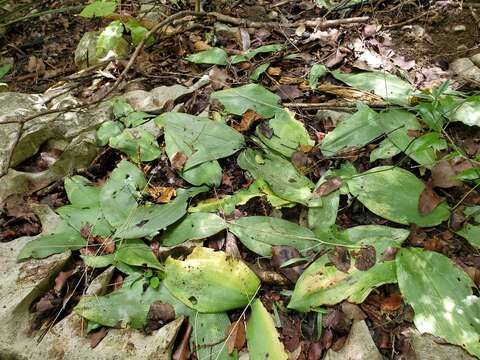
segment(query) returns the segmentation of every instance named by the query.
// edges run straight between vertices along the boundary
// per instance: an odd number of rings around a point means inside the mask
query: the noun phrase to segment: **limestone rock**
[[[461,58],[456,60],[450,64],[450,69],[452,73],[460,78],[465,81],[476,82],[480,82],[480,70],[470,59],[466,58]]]

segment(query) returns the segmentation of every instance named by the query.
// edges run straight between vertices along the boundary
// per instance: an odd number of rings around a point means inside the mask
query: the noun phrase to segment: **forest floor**
[[[10,93],[69,95],[73,102],[47,104],[39,110],[0,110],[0,127],[16,124],[10,151],[5,135],[1,149],[7,165],[0,181],[0,242],[7,246],[22,240],[22,249],[17,252],[20,279],[23,264],[70,250],[67,261],[43,278],[51,278],[35,295],[22,293],[28,301],[29,336],[40,340],[71,315],[80,316],[90,348],[100,350],[114,328],[130,327],[147,338],[182,315],[167,347],[174,359],[246,359],[315,359],[423,359],[429,355],[461,358],[480,357],[480,191],[480,99],[476,94],[480,80],[480,7],[455,1],[347,1],[336,7],[328,1],[204,1],[201,15],[190,12],[194,5],[170,1],[122,1],[113,13],[100,17],[78,17],[79,9],[20,19],[41,11],[79,6],[77,1],[40,1],[32,12],[28,4],[14,17],[9,15],[14,5],[0,1],[0,39],[0,105],[6,109]],[[72,129],[87,116],[97,131],[92,151],[63,173],[55,172],[73,137],[67,138],[69,114],[80,114]],[[77,49],[86,32],[103,32],[94,45],[118,56],[102,63],[87,47]],[[110,268],[107,284],[97,293],[90,293],[91,283]],[[56,226],[43,221],[37,206],[56,210]],[[142,36],[166,18],[168,23],[145,41]],[[0,358],[16,355],[0,342]],[[10,272],[11,260],[0,260],[1,273]],[[430,333],[427,346],[412,332]],[[106,116],[98,110],[100,103],[109,106]],[[35,181],[35,175],[48,174],[47,180]],[[17,155],[30,146],[30,156]],[[25,173],[26,186],[16,184]],[[31,127],[42,115],[47,121]],[[0,288],[15,289],[16,281]],[[11,315],[0,312],[0,320]]]

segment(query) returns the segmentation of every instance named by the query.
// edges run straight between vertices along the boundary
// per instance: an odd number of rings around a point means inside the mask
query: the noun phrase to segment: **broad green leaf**
[[[12,69],[13,65],[8,63],[6,64],[0,65],[0,80],[2,80],[8,72]]]
[[[226,228],[225,220],[214,214],[197,212],[189,215],[169,228],[161,238],[161,244],[164,246],[174,246],[182,243],[188,240],[197,240],[206,238],[219,232]]]
[[[147,315],[151,304],[156,301],[161,301],[166,303],[171,297],[168,293],[163,285],[156,289],[148,286],[141,274],[135,274],[127,277],[124,281],[122,288],[104,296],[84,296],[74,309],[76,313],[85,318],[105,326],[125,328],[129,327],[137,329],[141,329],[146,323]],[[177,316],[179,314],[175,308]]]
[[[276,113],[274,118],[268,121],[268,125],[273,134],[271,138],[263,135],[260,124],[256,130],[256,134],[262,142],[270,148],[289,158],[297,151],[300,145],[314,146],[314,144],[304,126],[302,123],[294,118],[294,114],[286,109],[283,111],[279,111]]]
[[[127,128],[128,127],[136,127],[146,122],[151,118],[155,116],[154,115],[150,115],[144,112],[137,112],[135,111],[130,113],[124,117],[121,118],[121,120]]]
[[[480,248],[480,206],[474,206],[465,208],[464,213],[467,218],[468,218],[468,222],[464,225],[462,229],[458,230],[456,233],[466,239],[472,246],[476,248]]]
[[[470,126],[480,126],[480,96],[472,96],[463,101],[461,101],[459,105],[455,107],[455,109],[448,118],[452,121],[458,121]]]
[[[96,45],[96,54],[97,58],[101,58],[107,56],[109,56],[112,52],[119,56],[121,52],[120,49],[128,48],[128,44],[123,37],[124,25],[119,21],[113,21],[102,31],[98,37]]]
[[[252,312],[247,324],[246,335],[249,355],[252,360],[268,359],[285,360],[290,359],[279,339],[279,335],[272,317],[265,308],[260,300],[261,299],[256,299],[251,306]]]
[[[255,81],[257,81],[261,74],[262,74],[267,70],[270,65],[270,61],[266,63],[262,64],[255,68],[252,72],[250,76],[250,80]]]
[[[248,266],[240,261],[228,256],[223,252],[216,252],[209,248],[196,247],[186,260],[182,261],[171,258],[167,259],[165,265],[165,276],[164,284],[173,295],[189,307],[201,312],[220,312],[244,307],[254,295],[260,285],[260,281]]]
[[[462,346],[474,356],[480,357],[480,299],[471,292],[475,285],[467,273],[458,267],[447,257],[439,253],[412,248],[404,248],[396,256],[396,260],[398,284],[406,302],[411,305],[415,313],[414,322],[417,329],[422,333],[429,333],[442,338],[450,343]]]
[[[132,239],[145,237],[150,238],[154,236],[169,226],[177,221],[185,215],[188,202],[188,198],[208,190],[209,189],[205,187],[187,189],[177,189],[177,196],[174,200],[167,204],[161,205],[148,205],[137,207],[131,213],[122,226],[118,227],[114,235],[115,238]]]
[[[356,89],[376,94],[381,97],[387,102],[402,105],[409,105],[414,89],[410,84],[389,73],[385,72],[376,71],[352,73],[344,73],[338,70],[335,70],[330,72],[336,79],[341,81]]]
[[[394,222],[407,225],[412,224],[422,227],[438,225],[449,217],[450,213],[447,203],[440,203],[432,212],[425,216],[422,216],[419,211],[419,201],[420,195],[425,187],[424,183],[413,174],[408,171],[398,167],[386,166],[380,166],[369,170],[361,174],[355,176],[348,180],[348,186],[351,193],[354,196],[372,212],[379,216]]]
[[[215,187],[219,187],[221,183],[222,175],[222,170],[217,160],[208,161],[189,169],[185,171],[180,171],[180,175],[188,182],[193,185],[198,186],[205,184],[206,185]]]
[[[113,113],[115,118],[119,120],[125,117],[134,112],[135,112],[134,108],[124,99],[120,97],[115,97],[113,100]]]
[[[80,16],[88,18],[95,17],[103,17],[108,16],[114,13],[116,9],[117,5],[117,1],[105,1],[97,0],[86,6],[79,15]]]
[[[192,63],[203,64],[227,65],[227,57],[228,55],[224,49],[214,47],[213,48],[189,55],[186,59]]]
[[[133,45],[137,46],[145,37],[149,30],[141,25],[136,19],[131,19],[126,23],[126,27],[130,32],[131,36]],[[151,35],[145,42],[145,48],[149,47],[155,43],[155,38]]]
[[[324,235],[329,233],[330,229],[335,223],[337,215],[339,204],[340,195],[340,191],[337,190],[323,197],[322,198],[322,205],[317,207],[310,207],[308,210],[308,226],[319,238],[323,238]]]
[[[248,50],[243,54],[236,55],[232,56],[230,60],[231,64],[236,64],[240,62],[247,61],[251,59],[257,55],[257,54],[264,53],[276,52],[282,49],[282,45],[280,44],[269,44],[271,45],[267,45],[261,46],[255,49],[250,49]]]
[[[262,179],[269,185],[274,194],[286,200],[307,205],[312,196],[311,190],[314,188],[314,184],[307,178],[299,173],[295,167],[287,160],[282,157],[271,152],[262,153],[262,152],[250,149],[246,149],[239,155],[237,160],[238,164],[242,169],[247,171],[256,179]]]
[[[229,156],[233,154],[245,146],[244,139],[242,135],[232,128],[222,123],[213,121],[207,118],[198,117],[186,114],[172,112],[163,114],[155,119],[156,124],[165,128],[165,138],[167,154],[171,161],[177,152],[181,151],[187,156],[187,160],[184,166],[183,170],[188,170],[200,164],[210,161]]]
[[[61,222],[51,234],[42,235],[36,239],[27,243],[18,254],[18,259],[21,260],[29,258],[44,258],[54,254],[62,253],[71,250],[77,250],[87,245],[87,241],[80,236],[79,232],[70,226],[65,222]]]
[[[137,199],[147,184],[143,174],[135,165],[127,161],[123,160],[118,164],[116,169],[111,173],[110,177],[100,191],[100,202],[104,215],[113,227],[118,227],[124,224],[137,206]]]
[[[67,205],[57,209],[56,211],[60,216],[66,222],[80,233],[80,232],[84,226],[91,225],[90,234],[93,236],[98,235],[102,237],[106,237],[111,235],[114,229],[112,227],[105,217],[100,206],[88,208],[82,208],[71,205]]]
[[[305,312],[323,305],[333,305],[345,300],[354,303],[362,303],[373,288],[389,283],[396,283],[395,261],[383,261],[383,252],[389,247],[399,247],[409,234],[408,230],[390,228],[383,226],[370,225],[351,228],[338,234],[338,242],[347,245],[353,245],[370,246],[375,248],[376,264],[366,270],[360,270],[355,267],[356,260],[353,255],[359,250],[349,250],[352,256],[350,268],[346,273],[339,270],[333,265],[327,255],[323,255],[306,269],[297,282],[288,307],[300,311]]]
[[[138,162],[142,161],[147,162],[157,159],[160,155],[161,151],[156,139],[151,133],[139,128],[133,128],[131,129],[126,129],[120,134],[114,137],[110,138],[109,143],[110,147],[121,151],[127,154],[133,161]]]
[[[146,245],[142,240],[136,239],[132,239],[130,240],[125,240],[120,243],[114,257],[114,261],[120,261],[128,265],[135,266],[145,266],[156,269],[163,269],[161,264],[153,253],[149,246]]]
[[[322,64],[314,64],[310,70],[308,77],[308,82],[311,89],[315,89],[317,87],[318,83],[318,79],[323,77],[328,73],[328,69]]]
[[[109,254],[107,255],[98,256],[94,256],[80,255],[80,256],[86,265],[93,268],[103,268],[111,265],[114,264],[115,260],[115,255],[113,254]]]
[[[212,93],[209,100],[218,100],[224,107],[226,112],[240,116],[248,110],[253,110],[262,117],[266,118],[270,118],[274,116],[276,112],[283,109],[279,105],[280,97],[261,86],[256,84],[250,84],[239,87],[222,90]]]
[[[356,113],[339,123],[335,129],[327,133],[320,145],[320,149],[325,156],[332,156],[339,152],[349,149],[361,148],[380,136],[384,133],[384,129],[379,124],[378,114],[367,106],[362,105]]]
[[[321,244],[315,237],[312,231],[289,221],[278,218],[263,216],[251,216],[249,217],[243,217],[233,222],[228,224],[228,229],[237,236],[242,243],[250,250],[262,256],[271,256],[271,247],[275,245],[284,245],[291,246],[302,252],[314,249],[318,249]]]
[[[97,143],[98,146],[103,146],[107,145],[110,139],[111,138],[121,134],[125,127],[120,122],[116,121],[108,121],[103,123],[99,128],[96,133]]]
[[[229,355],[225,343],[228,330],[231,324],[228,315],[224,312],[218,313],[207,314],[197,313],[190,317],[189,321],[193,328],[192,334],[190,340],[191,348],[195,350],[196,358],[204,360],[232,360],[237,359],[236,353]]]
[[[64,179],[64,186],[67,196],[67,197],[71,204],[79,208],[90,207],[95,207],[99,205],[100,188],[93,186],[91,182],[87,179],[78,175],[70,177]]]

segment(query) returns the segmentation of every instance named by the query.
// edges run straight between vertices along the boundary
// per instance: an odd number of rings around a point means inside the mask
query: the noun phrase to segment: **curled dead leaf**
[[[245,320],[243,316],[240,319],[234,322],[227,328],[226,335],[227,338],[226,343],[226,347],[229,354],[232,354],[235,348],[239,351],[245,346],[246,341]]]
[[[171,187],[155,186],[148,188],[148,192],[153,199],[155,203],[168,203],[171,201],[172,197],[176,196],[176,192],[175,188]]]
[[[422,216],[425,216],[432,212],[443,200],[433,189],[433,185],[432,181],[429,181],[420,195],[419,202],[419,211]]]
[[[342,180],[340,177],[336,176],[328,180],[322,184],[315,190],[315,194],[319,196],[325,196],[340,188],[342,184]]]
[[[177,170],[182,170],[187,160],[187,157],[185,153],[181,152],[176,152],[172,158],[171,163],[172,167]]]
[[[256,122],[262,118],[254,111],[252,110],[247,110],[242,116],[242,121],[238,124],[234,124],[233,127],[236,130],[240,132],[244,132],[249,130],[255,122]]]

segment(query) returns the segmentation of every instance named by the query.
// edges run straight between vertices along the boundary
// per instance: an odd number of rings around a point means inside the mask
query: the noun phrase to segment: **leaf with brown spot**
[[[276,269],[286,277],[293,283],[297,283],[296,282],[304,270],[305,264],[288,267],[280,267],[287,261],[293,259],[300,258],[301,256],[298,250],[290,246],[285,246],[280,245],[276,246],[272,246],[272,262]]]
[[[87,223],[80,229],[80,234],[84,239],[88,239],[90,237],[91,231],[93,226],[91,224]]]
[[[226,342],[226,346],[228,354],[232,354],[235,348],[239,351],[245,346],[246,339],[246,335],[244,317],[241,317],[240,319],[230,325],[227,329],[226,334],[227,338]]]
[[[187,157],[185,153],[181,152],[176,152],[172,158],[171,163],[172,167],[177,170],[182,170],[187,160]]]
[[[233,127],[236,130],[240,132],[244,132],[249,130],[255,122],[256,122],[261,119],[261,116],[256,113],[256,112],[252,110],[248,110],[244,113],[243,113],[241,122],[238,124],[234,124]]]
[[[420,195],[419,200],[419,211],[422,216],[425,216],[431,213],[443,200],[433,189],[432,181],[429,181]]]
[[[358,270],[363,271],[365,271],[369,269],[375,265],[376,261],[376,251],[374,247],[370,245],[366,245],[368,246],[362,247],[357,253],[356,251],[354,255],[355,259],[355,266]]]
[[[323,183],[316,189],[314,193],[320,196],[325,196],[340,188],[342,185],[342,179],[337,176],[330,179]]]
[[[337,246],[335,249],[328,254],[328,258],[331,263],[340,271],[347,273],[349,270],[351,266],[351,259],[350,254],[346,248],[344,247]]]

